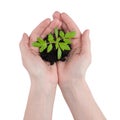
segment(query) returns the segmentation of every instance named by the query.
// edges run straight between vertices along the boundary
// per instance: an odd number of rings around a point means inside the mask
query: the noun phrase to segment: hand
[[[85,74],[88,67],[91,61],[90,42],[89,35],[89,31],[87,30],[82,33],[84,34],[82,34],[77,26],[69,16],[65,13],[60,14],[59,12],[55,12],[53,15],[53,18],[56,19],[60,20],[62,22],[61,29],[63,29],[65,32],[70,31],[75,31],[76,33],[76,35],[74,39],[72,39],[72,49],[69,55],[67,60],[64,62],[59,62],[57,63],[58,75],[59,78],[58,81],[60,87],[63,95],[70,109],[74,119],[77,120],[99,120],[106,120],[104,116],[99,108],[95,102],[94,98],[93,98],[88,86],[87,87],[87,83],[85,81]]]
[[[57,85],[58,80],[56,64],[55,64],[51,66],[48,62],[44,62],[40,56],[39,55],[38,49],[35,48],[31,45],[33,41],[36,41],[37,37],[41,37],[43,38],[49,33],[53,31],[55,27],[59,27],[61,24],[59,20],[55,19],[51,22],[50,19],[47,19],[45,20],[36,27],[31,34],[29,38],[27,34],[24,34],[22,39],[20,43],[20,47],[22,58],[23,64],[24,66],[27,70],[30,76],[32,84],[33,83],[37,81],[40,85],[46,85],[50,84]]]
[[[76,35],[74,39],[72,39],[72,49],[68,58],[65,62],[58,62],[57,65],[58,69],[59,85],[66,85],[73,84],[73,83],[81,80],[84,79],[86,71],[91,61],[90,45],[89,32],[88,30],[84,31],[83,34],[82,34],[77,26],[71,18],[65,13],[60,14],[59,12],[55,12],[53,15],[53,18],[56,19],[60,20],[62,23],[61,27],[65,32],[70,31],[75,31],[76,33]]]
[[[25,113],[24,118],[24,120],[51,120],[52,118],[52,114],[54,101],[57,83],[58,83],[57,69],[56,64],[55,64],[51,66],[48,62],[44,62],[40,56],[39,55],[39,50],[35,48],[31,45],[33,41],[36,41],[37,37],[41,37],[43,38],[48,34],[53,31],[55,27],[57,27],[61,26],[61,22],[59,20],[55,19],[51,22],[50,19],[46,19],[35,28],[31,34],[29,38],[27,34],[24,34],[22,39],[20,43],[20,47],[23,63],[24,66],[27,70],[30,76],[31,80],[31,84],[30,91],[27,104]]]

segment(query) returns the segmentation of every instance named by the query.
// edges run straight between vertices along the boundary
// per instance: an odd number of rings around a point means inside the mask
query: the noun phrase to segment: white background
[[[90,34],[92,47],[92,63],[87,72],[86,80],[97,103],[104,114],[108,120],[120,120],[120,7],[119,0],[74,0],[76,1],[68,0],[8,0],[0,0],[0,120],[22,120],[23,118],[29,91],[29,87],[30,83],[28,74],[22,65],[20,52],[19,49],[19,43],[21,39],[23,32],[30,34],[33,29],[44,19],[47,17],[53,18],[52,17],[53,12],[57,10],[61,12],[65,12],[69,14],[77,24],[82,32],[87,28],[91,29],[90,30]],[[73,120],[72,116],[60,92],[59,88],[57,88],[56,98],[55,100],[53,116],[53,120]]]

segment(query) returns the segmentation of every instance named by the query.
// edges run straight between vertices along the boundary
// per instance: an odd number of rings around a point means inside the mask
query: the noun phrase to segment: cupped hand
[[[20,47],[22,59],[24,67],[26,68],[30,76],[31,80],[31,82],[33,82],[37,81],[37,83],[46,85],[48,84],[52,84],[56,85],[58,81],[57,70],[56,64],[54,63],[55,64],[51,66],[48,62],[44,62],[40,56],[39,55],[39,50],[36,48],[32,47],[32,42],[35,41],[36,41],[37,37],[41,37],[43,38],[48,34],[53,31],[55,27],[59,27],[61,24],[61,23],[58,19],[54,19],[52,22],[50,19],[46,19],[38,25],[33,31],[30,36],[30,37],[25,33],[24,32],[23,37],[20,43]]]
[[[63,29],[65,32],[70,31],[74,31],[76,32],[76,36],[72,40],[72,49],[66,61],[64,62],[58,62],[57,64],[57,68],[58,72],[59,82],[58,80],[60,86],[65,86],[70,84],[74,84],[76,81],[76,83],[83,79],[84,79],[86,71],[91,61],[90,43],[89,34],[89,30],[84,31],[83,34],[82,34],[77,26],[74,22],[66,13],[62,13],[56,12],[53,14],[53,18],[56,19],[60,20],[62,22],[61,29]]]

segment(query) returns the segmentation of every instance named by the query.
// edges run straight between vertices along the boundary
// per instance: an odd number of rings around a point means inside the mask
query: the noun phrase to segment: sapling
[[[71,39],[75,37],[76,32],[75,31],[67,32],[66,33],[62,30],[57,30],[59,29],[55,28],[54,31],[53,35],[52,33],[50,33],[46,36],[47,37],[43,39],[39,37],[38,36],[37,41],[33,42],[32,45],[32,46],[37,47],[39,48],[39,52],[41,57],[45,60],[50,62],[52,64],[57,61],[61,60],[64,61],[66,56],[67,56],[71,49]],[[67,52],[67,54],[65,54],[63,53]]]

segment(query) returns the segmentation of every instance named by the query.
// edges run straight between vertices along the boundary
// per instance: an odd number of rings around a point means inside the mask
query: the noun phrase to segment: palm
[[[47,19],[45,20],[36,27],[31,34],[29,38],[26,34],[25,37],[22,39],[25,39],[22,46],[26,45],[26,46],[28,50],[25,52],[24,50],[22,54],[23,59],[23,63],[26,68],[31,76],[34,77],[43,78],[42,81],[43,79],[45,83],[47,82],[48,84],[48,81],[45,82],[45,80],[49,80],[50,83],[55,83],[56,85],[58,81],[57,70],[56,64],[55,64],[51,66],[48,62],[44,62],[40,56],[39,57],[39,52],[37,48],[32,47],[32,42],[36,41],[37,37],[41,37],[43,38],[52,31],[55,27],[59,27],[60,26],[60,22],[57,20],[53,20],[51,23],[50,19]],[[26,42],[26,41],[28,41],[27,45]]]
[[[27,63],[31,64],[27,66],[30,67],[28,69],[31,75],[32,74],[35,76],[37,76],[44,79],[45,80],[51,80],[48,82],[51,82],[57,84],[58,76],[57,78],[57,74],[56,70],[57,72],[56,64],[55,64],[52,66],[48,65],[48,63],[43,61],[37,53],[36,56],[33,52],[33,56],[32,54],[29,60],[28,59],[29,62]]]
[[[72,50],[70,53],[70,54],[68,58],[65,62],[58,62],[57,64],[59,76],[59,80],[61,80],[58,82],[62,82],[63,81],[64,83],[64,80],[69,80],[71,77],[75,79],[75,78],[78,79],[79,79],[81,75],[82,75],[86,68],[86,61],[84,61],[84,56],[80,55],[80,47],[78,47],[77,45],[73,47],[76,47],[73,49]],[[63,79],[64,73],[66,77],[64,78]]]
[[[70,60],[67,61],[63,63],[62,62],[58,62],[57,66],[58,68],[59,78],[59,82],[63,82],[62,81],[64,82],[64,80],[68,80],[72,78],[76,79],[80,79],[83,75],[84,76],[86,70],[89,64],[89,58],[88,61],[84,61],[84,59],[87,59],[83,56],[79,56],[78,54],[73,54],[70,59]]]

